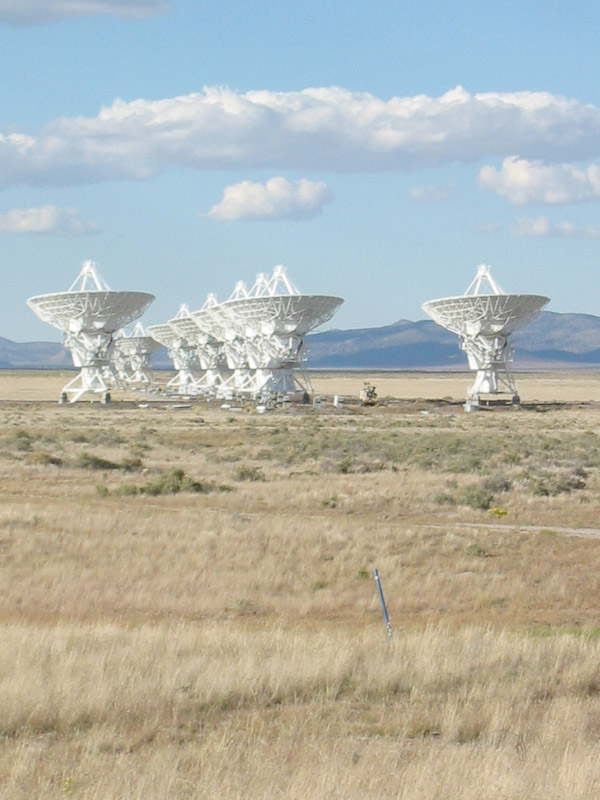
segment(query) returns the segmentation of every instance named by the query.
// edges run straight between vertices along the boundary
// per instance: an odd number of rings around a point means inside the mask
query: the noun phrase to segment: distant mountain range
[[[48,369],[72,367],[72,360],[68,351],[63,348],[61,344],[53,342],[39,342],[17,343],[4,338],[0,337],[0,368],[5,369],[26,368],[39,368]]]
[[[428,320],[413,321],[401,320],[393,324],[381,327],[347,330],[331,330],[306,336],[306,343],[309,350],[308,367],[318,369],[467,369],[466,355],[458,348],[458,337]],[[510,339],[515,349],[515,367],[543,369],[574,368],[589,368],[600,366],[600,318],[592,315],[543,312],[539,318]],[[16,343],[0,337],[0,368],[68,368],[72,366],[70,354],[59,343],[49,342]],[[171,362],[164,348],[156,352],[153,364],[156,369],[172,369]]]
[[[332,330],[305,337],[310,351],[308,365],[313,368],[364,369],[467,369],[466,355],[458,348],[458,337],[435,324],[432,320],[411,321],[401,320],[391,325],[377,328],[350,330]],[[514,367],[543,368],[590,367],[600,364],[600,318],[592,315],[543,312],[537,319],[510,338],[515,350]]]

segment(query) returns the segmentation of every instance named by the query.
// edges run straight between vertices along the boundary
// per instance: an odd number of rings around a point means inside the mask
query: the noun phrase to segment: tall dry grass
[[[15,624],[3,627],[4,655],[0,664],[3,748],[0,769],[5,797],[73,795],[93,798],[158,797],[360,797],[429,797],[592,798],[599,788],[597,742],[600,731],[598,641],[587,636],[530,637],[478,628],[451,632],[442,627],[397,635],[390,645],[379,630],[351,636],[345,631],[242,630],[238,626],[179,623],[124,627],[120,625],[57,626],[43,630]]]
[[[467,415],[448,405],[414,404],[317,414],[305,409],[262,416],[200,405],[178,412],[155,408],[15,404],[0,407],[0,737],[0,796],[12,798],[278,798],[502,798],[509,800],[597,797],[600,726],[598,485],[600,469],[600,412],[592,406]],[[393,642],[387,641],[372,572],[380,571],[394,631]]]

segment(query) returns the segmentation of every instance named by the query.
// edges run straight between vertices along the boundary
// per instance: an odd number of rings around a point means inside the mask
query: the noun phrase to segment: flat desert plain
[[[358,397],[365,380],[369,380],[376,387],[379,398],[417,399],[421,398],[430,400],[445,399],[464,401],[468,388],[473,384],[473,373],[407,372],[373,372],[369,373],[353,372],[312,372],[311,378],[315,391],[326,395]],[[515,379],[522,403],[537,402],[559,402],[600,401],[600,373],[559,371],[547,373],[515,373]]]
[[[464,400],[467,390],[473,382],[473,374],[468,372],[362,372],[340,371],[336,372],[316,371],[309,374],[316,393],[332,397],[336,395],[356,399],[366,379],[375,384],[379,398],[415,399],[420,398],[432,400],[448,398],[459,401]],[[586,372],[557,371],[544,373],[516,373],[515,378],[522,402],[561,402],[600,401],[600,373]],[[57,400],[62,388],[76,373],[64,370],[50,371],[0,370],[0,400]],[[164,385],[173,374],[157,372],[157,380]],[[124,395],[117,392],[114,399],[125,397],[131,400],[135,395]]]
[[[495,408],[467,415],[461,407],[471,376],[432,374],[314,374],[315,390],[327,399],[317,408],[291,405],[260,414],[253,408],[114,393],[111,405],[85,401],[64,407],[55,403],[67,374],[2,372],[0,376],[0,797],[12,798],[158,798],[482,800],[597,800],[600,793],[600,379],[591,373],[517,376],[523,408]],[[377,386],[379,405],[363,409],[356,400],[365,379]],[[388,638],[373,572],[380,574],[393,636]]]

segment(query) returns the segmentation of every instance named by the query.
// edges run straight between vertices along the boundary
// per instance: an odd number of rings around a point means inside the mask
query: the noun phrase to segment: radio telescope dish
[[[145,332],[142,325],[139,321],[130,332],[123,328],[115,334],[112,355],[112,361],[118,379],[128,386],[135,387],[143,386],[148,387],[152,384],[151,361],[152,354],[160,347],[159,343]]]
[[[141,316],[155,298],[150,294],[142,292],[111,290],[99,275],[93,261],[84,261],[80,273],[67,292],[40,295],[28,299],[27,304],[39,318],[62,331],[65,346],[70,349],[75,367],[80,367],[80,373],[62,389],[61,401],[75,402],[86,392],[103,393],[108,401],[109,394],[105,376],[114,377],[110,363],[110,356],[113,345],[113,336],[115,332]]]
[[[460,346],[466,353],[470,369],[476,372],[475,382],[468,392],[465,408],[471,410],[481,405],[481,395],[511,394],[513,404],[519,404],[519,398],[509,366],[513,356],[513,350],[508,341],[510,335],[536,318],[548,303],[550,299],[541,295],[518,294],[506,294],[495,281],[488,265],[479,265],[475,277],[463,295],[432,300],[423,304],[422,308],[437,324],[459,336]],[[487,284],[488,292],[481,291]]]
[[[201,308],[190,313],[186,306],[166,324],[148,327],[148,334],[167,347],[178,374],[169,382],[168,387],[182,393],[227,398],[233,395],[265,398],[275,393],[289,393],[308,386],[308,378],[303,387],[297,376],[303,362],[303,338],[306,333],[330,319],[343,301],[340,297],[301,294],[289,279],[284,266],[277,266],[271,276],[261,272],[250,290],[239,280],[227,301],[219,302],[214,294],[209,294]],[[197,377],[191,368],[200,370]]]
[[[330,319],[343,301],[340,297],[301,294],[289,278],[284,266],[275,267],[271,276],[260,273],[251,289],[247,290],[242,281],[238,283],[229,299],[212,310],[213,317],[219,316],[221,327],[229,330],[228,364],[234,371],[234,385],[237,392],[255,397],[279,393],[292,393],[307,386],[298,385],[297,377],[303,361],[303,338],[306,333]]]
[[[154,339],[166,348],[176,370],[176,375],[167,383],[167,389],[174,389],[183,394],[195,394],[197,379],[192,371],[197,360],[194,333],[195,326],[191,318],[187,304],[182,304],[174,318],[165,323],[148,327],[147,331]]]
[[[343,301],[340,297],[301,294],[288,277],[285,268],[279,264],[274,270],[270,279],[264,274],[259,274],[253,287],[243,295],[243,284],[238,284],[233,294],[222,306],[236,316],[254,333],[268,336],[275,335],[284,336],[292,334],[302,336],[329,320]]]

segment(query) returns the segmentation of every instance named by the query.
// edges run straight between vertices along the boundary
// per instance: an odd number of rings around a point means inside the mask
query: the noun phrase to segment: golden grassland
[[[570,397],[556,374],[518,381],[525,407],[465,414],[460,405],[469,379],[465,376],[372,376],[382,402],[373,409],[356,405],[282,408],[263,415],[199,402],[182,409],[160,400],[58,406],[55,401],[65,376],[0,374],[0,700],[0,797],[13,798],[333,798],[595,800],[600,794],[600,416],[598,376],[563,375]],[[355,396],[365,376],[318,375],[314,381],[318,393]],[[394,635],[387,640],[372,569],[380,572]],[[28,379],[30,395],[18,399]]]

